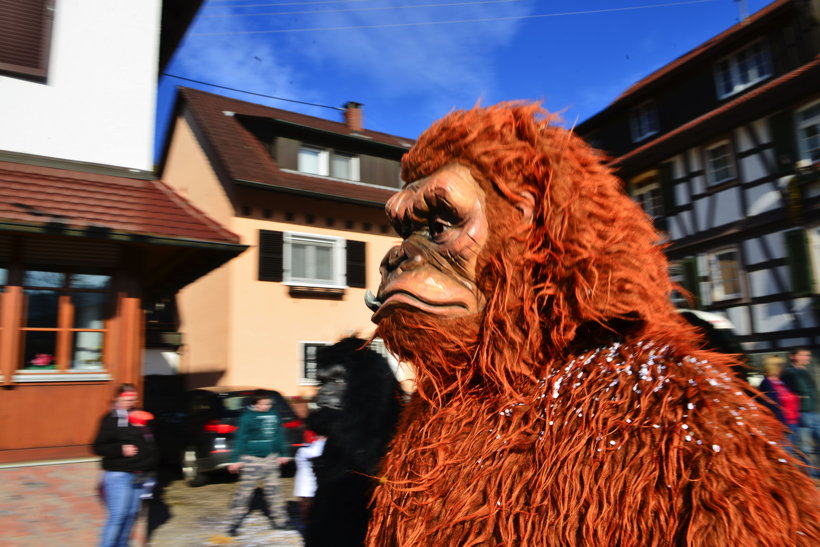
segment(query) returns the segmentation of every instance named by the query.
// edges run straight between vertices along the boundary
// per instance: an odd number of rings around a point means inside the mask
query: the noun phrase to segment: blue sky
[[[206,0],[165,72],[176,76],[256,93],[338,108],[348,101],[363,103],[365,127],[414,139],[431,123],[453,109],[517,99],[540,99],[550,111],[561,111],[568,124],[580,122],[604,108],[628,86],[738,22],[742,5],[750,15],[771,2],[767,0],[599,0]],[[341,122],[341,111],[245,94],[161,75],[159,93],[158,132],[162,132],[178,84]]]

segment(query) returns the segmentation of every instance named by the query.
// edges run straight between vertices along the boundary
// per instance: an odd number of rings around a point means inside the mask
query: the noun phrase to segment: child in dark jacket
[[[262,392],[251,397],[250,406],[240,417],[238,429],[235,434],[231,463],[228,469],[233,473],[240,473],[239,485],[233,499],[228,531],[229,535],[236,536],[242,521],[249,511],[249,503],[258,481],[262,481],[264,494],[270,511],[271,526],[275,529],[287,529],[288,520],[281,493],[279,475],[279,466],[289,461],[289,446],[286,440],[280,417],[272,407],[273,401],[269,394]]]

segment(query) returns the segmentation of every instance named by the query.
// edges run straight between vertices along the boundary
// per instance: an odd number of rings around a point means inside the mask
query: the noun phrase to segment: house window
[[[54,7],[53,0],[0,0],[0,71],[26,77],[45,79],[47,75],[50,44],[52,32]]]
[[[332,345],[328,342],[301,342],[302,350],[302,377],[300,383],[303,385],[318,385],[319,383],[316,372],[317,370],[317,353],[320,348],[325,346]]]
[[[718,94],[718,98],[724,98],[739,92],[771,76],[772,72],[769,52],[763,41],[758,42],[719,61],[715,68],[715,76]]]
[[[338,289],[346,287],[365,288],[367,283],[366,268],[366,242],[344,239],[339,237],[291,232],[260,230],[258,247],[259,257],[258,279],[262,281],[281,282],[293,286],[314,287],[332,289]]]
[[[26,371],[53,370],[95,371],[104,369],[104,344],[107,332],[106,321],[111,312],[110,275],[70,273],[47,270],[29,270],[24,273],[23,284],[24,296],[24,325],[21,329],[22,361],[20,368]]]
[[[632,196],[640,205],[645,212],[652,218],[657,218],[663,214],[663,199],[661,191],[660,179],[657,171],[653,171],[632,180]]]
[[[706,148],[706,162],[708,178],[711,185],[719,184],[734,179],[735,177],[733,162],[733,156],[729,141],[724,141]]]
[[[742,297],[741,278],[740,255],[738,250],[734,248],[730,248],[717,251],[708,255],[708,261],[712,297],[713,301],[718,301]]]
[[[0,267],[0,354],[2,354],[3,324],[2,318],[3,316],[3,295],[7,281],[8,277],[8,271],[5,267]],[[0,371],[0,377],[2,377],[2,373]]]
[[[629,114],[630,126],[632,141],[637,142],[657,133],[659,129],[658,117],[656,105],[654,101],[648,101],[631,110]]]
[[[814,162],[820,161],[820,101],[818,101],[796,112],[796,117],[799,151],[799,159]]]
[[[324,176],[328,176],[328,154],[326,150],[302,146],[298,152],[298,162],[297,167],[298,171],[309,174]]]
[[[345,240],[337,237],[284,232],[284,282],[288,284],[309,286],[344,287],[345,275]]]
[[[331,154],[330,173],[331,177],[355,181],[359,181],[359,162],[358,158],[352,155],[335,152]]]
[[[358,181],[360,177],[359,158],[355,155],[306,146],[301,146],[298,152],[297,168],[299,172],[321,176],[328,176],[340,179]]]
[[[808,230],[811,261],[811,266],[813,281],[813,292],[820,293],[820,226],[816,226]]]

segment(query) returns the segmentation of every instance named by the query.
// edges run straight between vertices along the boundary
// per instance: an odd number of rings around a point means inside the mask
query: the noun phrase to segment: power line
[[[329,4],[363,2],[370,1],[368,0],[320,0],[322,1],[298,2],[276,3],[239,5],[235,4],[228,4],[221,6],[214,5],[211,3],[206,4],[204,7],[208,8],[212,7],[217,8],[237,8],[260,7],[283,6],[301,6],[306,5]],[[220,0],[223,1],[238,1],[236,0]]]
[[[521,1],[519,0],[480,0],[480,1],[449,3],[426,4],[395,6],[356,8],[321,10],[299,11],[286,11],[259,13],[201,15],[200,18],[216,18],[239,17],[263,16],[274,15],[293,15],[316,14],[331,13],[352,12],[381,11],[403,9],[429,8],[442,7],[466,6],[486,4],[508,3]]]
[[[279,97],[253,92],[211,83],[162,72],[161,75],[177,79],[209,86],[221,89],[233,91],[256,96],[278,100],[305,105],[331,109],[339,111],[344,111],[344,108],[319,104]]]
[[[711,2],[715,0],[688,0],[688,1],[664,3],[641,6],[637,6],[555,13],[475,19],[470,19],[443,21],[433,21],[413,23],[403,23],[347,26],[337,27],[320,27],[262,30],[234,31],[202,33],[192,33],[188,36],[213,36],[236,35],[266,34],[300,32],[349,30],[410,27],[457,24],[478,23],[532,19],[565,16],[620,12],[647,9],[679,6]]]

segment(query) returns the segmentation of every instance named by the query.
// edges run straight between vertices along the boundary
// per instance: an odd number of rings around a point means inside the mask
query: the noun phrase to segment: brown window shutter
[[[346,263],[347,286],[354,288],[366,288],[366,247],[365,242],[347,240],[346,245],[347,265]]]
[[[0,0],[0,71],[8,72],[45,79],[47,75],[48,63],[53,20],[54,0]]]
[[[259,243],[258,247],[259,255],[258,280],[262,281],[281,282],[283,279],[283,233],[279,231],[275,231],[259,230]]]

